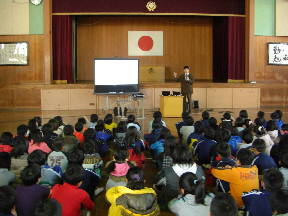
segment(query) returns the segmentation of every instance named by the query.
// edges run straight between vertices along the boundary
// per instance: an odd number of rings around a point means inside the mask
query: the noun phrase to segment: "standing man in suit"
[[[191,113],[192,100],[193,86],[194,79],[191,73],[190,74],[190,70],[189,66],[184,66],[184,73],[179,76],[179,78],[178,79],[178,75],[175,71],[174,73],[174,77],[176,80],[177,81],[181,83],[181,94],[184,96],[183,101],[183,112],[186,112]]]

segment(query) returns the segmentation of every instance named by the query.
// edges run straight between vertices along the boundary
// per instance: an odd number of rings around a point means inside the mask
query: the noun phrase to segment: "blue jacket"
[[[207,139],[205,137],[205,139],[197,143],[195,148],[194,151],[198,158],[198,161],[200,165],[205,164],[209,164],[211,161],[212,156],[211,151],[213,146],[217,144],[217,142],[213,140]]]
[[[252,165],[256,165],[258,169],[258,173],[261,175],[262,174],[264,170],[272,168],[276,168],[277,166],[273,158],[264,153],[261,153],[257,155],[252,162]]]
[[[230,140],[228,142],[229,146],[230,145],[233,156],[234,154],[235,156],[238,150],[238,144],[241,143],[242,143],[242,138],[239,136],[231,136]]]
[[[198,134],[194,132],[195,133],[192,133],[188,136],[187,141],[188,146],[190,143],[191,145],[191,140],[194,140],[198,142],[202,141],[204,138],[202,134]]]
[[[162,140],[159,140],[151,145],[150,147],[156,155],[159,155],[164,152],[164,144],[165,140],[164,139],[160,139]]]

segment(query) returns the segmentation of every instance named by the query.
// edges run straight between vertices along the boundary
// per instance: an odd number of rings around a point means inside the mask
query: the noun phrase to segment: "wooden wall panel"
[[[70,89],[69,99],[70,103],[70,110],[84,110],[91,109],[96,110],[96,95],[94,94],[92,89]]]
[[[208,88],[207,91],[207,107],[210,108],[232,108],[233,106],[233,89],[231,88]]]
[[[184,65],[190,65],[195,78],[199,80],[212,80],[212,17],[179,17],[166,16],[162,17],[138,16],[80,16],[77,22],[77,68],[78,80],[93,80],[93,59],[96,57],[128,57],[128,31],[139,30],[164,31],[164,56],[149,56],[139,57],[142,66],[148,65],[162,66],[166,66],[166,78],[171,79],[174,71],[178,72],[182,72]]]
[[[29,65],[25,66],[0,66],[0,77],[1,75],[0,83],[0,87],[4,85],[14,84],[31,83],[39,83],[43,82],[44,73],[43,70],[44,65],[43,50],[43,45],[44,41],[43,39],[44,35],[15,35],[13,36],[0,36],[0,42],[26,41],[29,42]]]
[[[288,66],[282,66],[268,65],[268,54],[267,43],[272,42],[288,42],[288,37],[280,37],[260,36],[255,36],[254,39],[255,54],[254,65],[254,71],[249,72],[254,74],[255,75],[251,74],[251,76],[255,78],[256,81],[268,83],[275,83],[279,82],[284,83],[288,83]]]
[[[259,108],[260,106],[260,89],[258,88],[233,88],[233,108],[255,108]]]

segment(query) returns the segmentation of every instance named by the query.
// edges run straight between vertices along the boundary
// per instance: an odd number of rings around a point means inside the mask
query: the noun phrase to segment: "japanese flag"
[[[128,56],[163,56],[163,31],[128,31]]]

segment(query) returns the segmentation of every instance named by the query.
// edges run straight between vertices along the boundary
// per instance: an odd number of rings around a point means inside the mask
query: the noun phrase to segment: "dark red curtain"
[[[67,83],[73,83],[72,64],[72,17],[68,15],[60,15],[62,16],[53,15],[52,20],[52,37],[53,43],[52,41],[53,47],[53,80],[67,80]]]
[[[232,80],[244,80],[245,78],[245,22],[245,18],[241,17],[215,17],[213,23],[213,82],[226,82]]]

